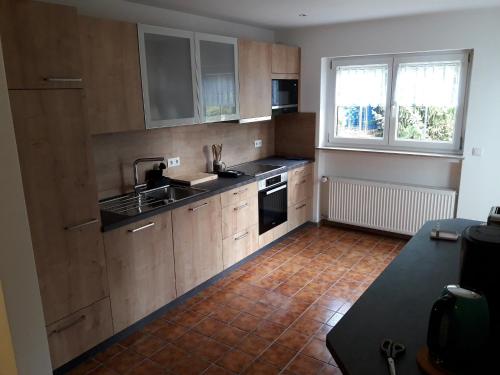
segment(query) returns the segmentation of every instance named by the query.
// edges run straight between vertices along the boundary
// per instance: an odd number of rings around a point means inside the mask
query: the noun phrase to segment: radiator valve
[[[329,180],[330,179],[326,176],[322,176],[321,178],[321,182],[324,183],[328,182]]]

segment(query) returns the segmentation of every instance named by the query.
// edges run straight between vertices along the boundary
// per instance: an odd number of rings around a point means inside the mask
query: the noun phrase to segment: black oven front
[[[262,234],[275,227],[287,221],[287,173],[282,173],[282,174],[259,181],[259,191],[258,195],[259,203],[259,234]]]

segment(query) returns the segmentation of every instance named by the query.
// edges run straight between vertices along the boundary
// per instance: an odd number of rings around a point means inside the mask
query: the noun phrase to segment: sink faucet
[[[139,184],[138,171],[138,165],[142,163],[151,162],[156,162],[154,161],[161,162],[162,162],[166,159],[163,157],[152,157],[148,158],[141,158],[137,159],[133,162],[134,174],[134,190],[137,194],[140,189],[146,187],[146,183]]]

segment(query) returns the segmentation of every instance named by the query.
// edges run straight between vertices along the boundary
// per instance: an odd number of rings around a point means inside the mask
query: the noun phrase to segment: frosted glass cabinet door
[[[194,33],[146,25],[139,25],[139,43],[146,129],[192,124],[198,123],[195,98],[196,88],[195,84],[194,41]]]
[[[197,68],[200,93],[200,113],[202,122],[212,122],[234,120],[239,119],[239,96],[237,50],[237,39],[206,34],[196,33],[197,54],[198,70]]]

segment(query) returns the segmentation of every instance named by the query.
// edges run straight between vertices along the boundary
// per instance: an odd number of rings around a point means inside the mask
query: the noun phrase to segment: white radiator
[[[328,220],[336,222],[410,235],[415,234],[426,221],[433,220],[453,218],[455,213],[456,192],[452,190],[393,184],[374,181],[343,178],[339,177],[328,177]]]

